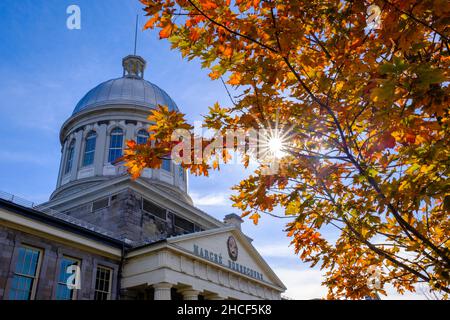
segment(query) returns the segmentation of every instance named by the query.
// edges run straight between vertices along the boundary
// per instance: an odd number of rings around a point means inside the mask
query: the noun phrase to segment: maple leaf
[[[218,7],[217,4],[212,1],[208,0],[201,0],[200,3],[203,9],[208,10],[212,10],[217,8]]]
[[[260,217],[260,215],[256,213],[255,213],[251,215],[250,218],[252,220],[255,225],[257,225]]]
[[[169,23],[161,30],[159,34],[161,40],[162,39],[167,38],[171,36],[172,32],[173,32],[174,26],[173,24]]]
[[[236,85],[240,83],[241,79],[241,75],[238,73],[233,73],[230,78],[228,82],[228,83],[232,85]]]
[[[222,74],[217,71],[211,71],[213,72],[209,73],[209,77],[213,80],[219,79],[221,75]]]
[[[146,30],[150,28],[153,28],[155,24],[159,19],[159,14],[157,13],[155,13],[152,18],[147,21],[143,28],[143,30]]]
[[[200,37],[200,33],[199,33],[198,29],[191,29],[190,40],[194,42],[198,40]]]

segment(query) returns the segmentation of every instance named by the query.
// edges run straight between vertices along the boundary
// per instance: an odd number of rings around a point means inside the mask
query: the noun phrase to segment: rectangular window
[[[194,223],[191,222],[187,220],[176,215],[175,216],[174,223],[176,227],[182,228],[183,229],[189,232],[194,232]]]
[[[107,197],[102,199],[94,201],[92,205],[92,212],[96,211],[97,210],[105,208],[109,206],[109,197]]]
[[[72,266],[76,266],[80,267],[81,265],[79,260],[64,256],[61,261],[57,286],[56,297],[57,300],[74,300],[76,297],[76,290],[75,290],[67,285],[68,278],[76,272],[67,268]]]
[[[171,160],[167,159],[163,159],[162,162],[162,169],[167,171],[170,172],[171,172]]]
[[[157,205],[145,199],[143,199],[143,210],[161,219],[166,220],[166,214],[167,214],[165,209],[160,207]]]
[[[107,300],[111,299],[111,283],[112,269],[101,266],[98,266],[97,269],[96,274],[95,291],[95,295],[94,299],[97,300]]]
[[[16,262],[14,274],[9,295],[9,300],[30,300],[34,299],[40,267],[42,250],[26,246],[23,246],[18,249],[18,257]]]

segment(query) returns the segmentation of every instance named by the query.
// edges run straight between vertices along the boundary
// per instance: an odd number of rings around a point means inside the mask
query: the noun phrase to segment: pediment
[[[175,237],[167,239],[167,243],[190,253],[202,259],[204,259],[254,279],[268,283],[278,287],[282,290],[286,289],[284,285],[242,232],[236,228],[228,227],[219,228]]]

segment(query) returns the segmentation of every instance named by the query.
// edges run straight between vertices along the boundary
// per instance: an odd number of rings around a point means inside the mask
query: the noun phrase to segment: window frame
[[[143,196],[141,199],[141,205],[142,211],[162,221],[167,222],[167,218],[168,216],[169,210],[159,205],[154,202],[144,198]],[[165,213],[165,218],[163,218],[159,216],[153,212],[151,212],[145,209],[145,207],[144,202],[146,201],[152,206],[154,206],[164,211]]]
[[[61,285],[66,285],[66,283],[61,283],[59,280],[62,271],[61,267],[61,263],[62,263],[64,259],[69,259],[75,261],[76,261],[78,267],[81,269],[81,266],[82,260],[68,255],[62,255],[62,256],[59,260],[58,258],[59,264],[59,270],[58,277],[56,280],[55,300],[62,301],[66,300],[68,301],[73,300],[77,300],[78,294],[78,290],[74,289],[71,289],[72,295],[71,299],[58,299],[58,286]]]
[[[11,278],[11,282],[13,281],[16,276],[24,278],[32,279],[32,284],[31,284],[29,296],[27,300],[35,300],[37,291],[37,287],[39,279],[42,264],[44,256],[44,249],[36,247],[21,243],[17,246],[16,250],[17,250],[15,259],[14,264],[14,268],[13,275]],[[23,248],[26,249],[34,250],[38,252],[38,258],[36,266],[36,270],[34,276],[30,276],[29,274],[25,274],[17,272],[16,269],[18,261],[19,255],[19,250]],[[13,285],[12,282],[9,287],[8,298],[11,300],[19,300],[17,299],[11,299],[11,293],[13,289]]]
[[[150,135],[148,131],[147,130],[142,128],[137,131],[136,138],[136,143],[139,144],[146,144],[148,142],[149,136]],[[145,142],[139,142],[139,139],[144,137],[145,135]]]
[[[95,159],[96,148],[97,136],[98,136],[96,131],[94,130],[90,130],[87,134],[84,139],[83,154],[81,166],[86,167],[94,165]],[[89,139],[93,139],[94,141],[92,150],[87,151],[88,141]],[[93,154],[92,155],[91,161],[90,163],[86,163],[87,155]]]
[[[97,211],[102,209],[107,208],[111,205],[111,197],[109,196],[107,197],[105,197],[97,199],[93,201],[92,200],[91,207],[91,213],[93,213]],[[104,201],[102,200],[107,200],[107,202],[108,202],[106,206],[95,209],[94,208],[94,203],[101,201]]]
[[[161,169],[165,171],[165,172],[172,173],[172,160],[168,159],[162,159],[161,168]],[[165,163],[168,163],[169,169],[167,170],[164,166]]]
[[[125,134],[125,130],[119,126],[115,126],[109,133],[108,138],[109,136],[108,151],[108,163],[111,163],[115,161],[123,155],[124,140]],[[113,137],[115,137],[116,136],[121,136],[120,143],[120,147],[112,147]],[[118,156],[114,159],[112,161],[111,156],[111,152],[116,150],[120,150],[120,156]],[[115,133],[116,130],[120,130],[120,135],[119,133]]]
[[[97,301],[105,301],[103,300],[97,299],[97,292],[104,293],[108,294],[106,300],[111,300],[112,294],[113,275],[114,269],[110,267],[108,267],[102,264],[97,264],[95,269],[94,284],[94,300]],[[108,278],[109,283],[108,287],[108,291],[104,291],[100,290],[97,289],[97,276],[99,269],[109,270],[109,280]]]
[[[181,215],[174,213],[173,214],[174,218],[173,221],[173,225],[177,228],[181,229],[187,232],[188,233],[194,233],[195,231],[195,226],[196,226],[195,222],[192,221],[181,216]],[[191,224],[192,224],[192,230],[190,229],[185,228],[185,227],[180,225],[176,223],[178,222],[182,224],[184,223]]]
[[[185,181],[185,169],[180,165],[182,164],[178,165],[179,175],[179,179],[180,177],[181,181]]]

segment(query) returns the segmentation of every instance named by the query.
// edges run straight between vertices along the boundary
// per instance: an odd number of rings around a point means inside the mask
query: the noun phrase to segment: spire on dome
[[[134,44],[134,55],[129,55],[123,59],[122,64],[124,69],[123,76],[130,78],[143,79],[144,75],[144,71],[146,66],[146,61],[141,57],[136,54],[137,44],[138,19],[138,14],[136,17],[135,33]]]

